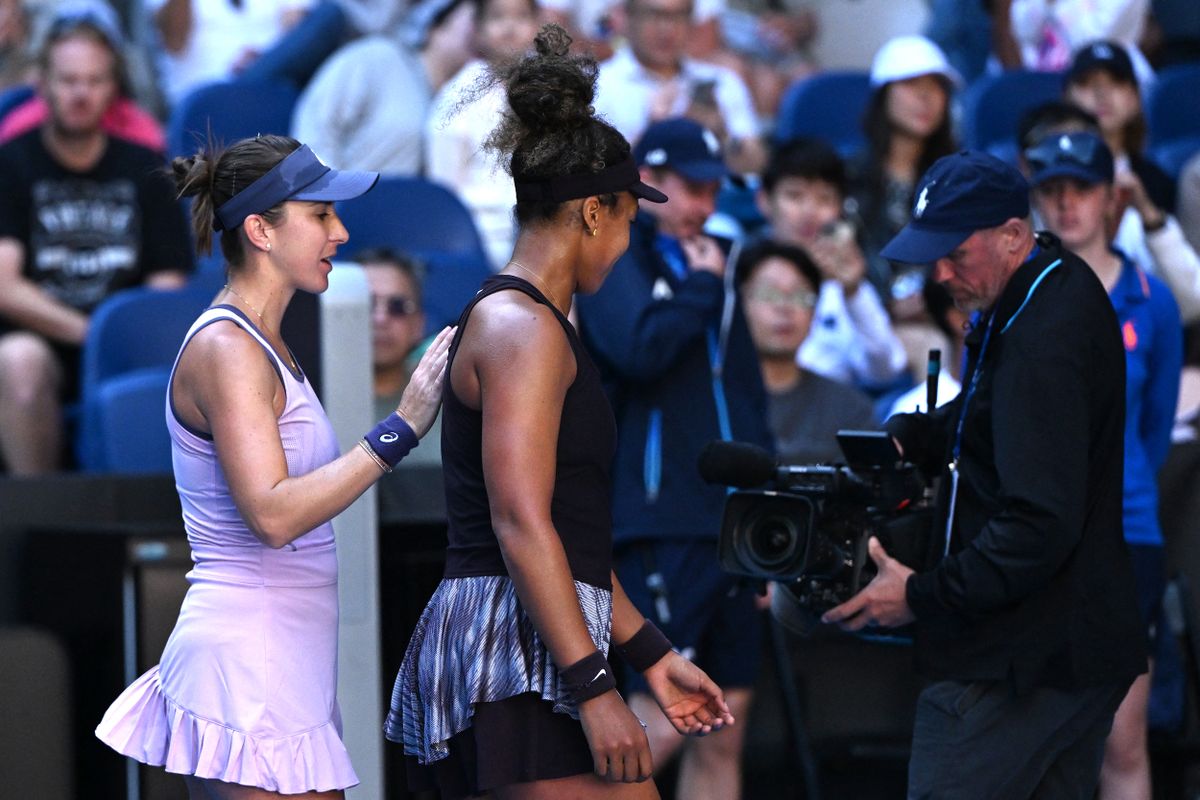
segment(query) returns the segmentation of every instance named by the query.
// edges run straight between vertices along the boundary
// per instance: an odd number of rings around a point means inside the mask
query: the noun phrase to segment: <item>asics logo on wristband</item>
[[[393,432],[389,432],[379,436],[380,442],[387,443],[391,443],[395,442],[399,439],[399,435]]]

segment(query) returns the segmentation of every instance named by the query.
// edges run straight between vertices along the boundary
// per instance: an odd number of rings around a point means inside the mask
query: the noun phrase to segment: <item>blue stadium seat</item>
[[[173,110],[167,124],[167,144],[168,158],[192,154],[208,140],[210,134],[217,144],[224,145],[259,134],[289,134],[292,113],[299,91],[289,82],[262,82],[234,81],[208,85],[198,88],[182,100]]]
[[[172,469],[171,449],[165,416],[165,404],[170,375],[170,366],[143,368],[112,378],[101,384],[96,399],[95,413],[99,436],[99,469],[109,472],[126,473],[170,473]]]
[[[1200,64],[1189,64],[1168,68],[1159,73],[1145,103],[1150,148],[1154,149],[1185,139],[1200,137]]]
[[[1189,159],[1200,152],[1200,132],[1191,136],[1183,137],[1151,146],[1148,151],[1149,157],[1173,179],[1177,182],[1184,167]]]
[[[1015,161],[1017,132],[1020,119],[1028,111],[1041,104],[1058,99],[1062,93],[1062,77],[1061,73],[1015,70],[982,77],[967,90],[963,103],[963,141],[967,147],[989,151],[1006,160]]]
[[[349,244],[343,247],[339,257],[352,258],[363,249],[386,248],[420,259],[426,266],[424,301],[428,332],[435,332],[445,325],[453,323],[484,280],[491,272],[482,242],[468,210],[451,190],[437,183],[420,178],[388,177],[381,179],[373,189],[361,197],[338,204],[338,213],[350,234]]]
[[[213,296],[210,286],[199,283],[177,291],[163,291],[144,288],[131,289],[117,294],[100,305],[93,314],[82,352],[80,391],[79,429],[76,438],[76,452],[81,468],[88,471],[104,471],[111,467],[106,461],[104,434],[99,414],[104,388],[109,381],[148,368],[170,368],[188,329]],[[159,420],[146,420],[147,424],[157,425]],[[156,416],[162,417],[161,405]]]
[[[802,136],[824,140],[846,157],[862,148],[864,141],[861,123],[871,92],[868,73],[856,71],[831,71],[817,74],[793,83],[786,91],[781,101],[776,123],[775,140],[780,143]]]
[[[2,119],[15,109],[33,97],[35,93],[34,86],[23,84],[10,87],[0,91],[0,119]]]

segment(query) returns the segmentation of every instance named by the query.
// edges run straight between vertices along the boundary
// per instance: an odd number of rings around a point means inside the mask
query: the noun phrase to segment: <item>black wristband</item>
[[[656,625],[647,618],[643,625],[634,636],[624,643],[615,647],[622,658],[631,668],[640,673],[651,667],[656,663],[672,649],[672,644]]]
[[[610,665],[604,655],[596,651],[559,672],[560,679],[570,701],[576,705],[600,695],[615,688],[615,682]]]

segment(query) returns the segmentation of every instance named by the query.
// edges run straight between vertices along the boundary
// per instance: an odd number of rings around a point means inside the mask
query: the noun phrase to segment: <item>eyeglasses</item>
[[[1093,135],[1074,133],[1064,133],[1059,135],[1051,135],[1025,151],[1024,156],[1035,177],[1039,172],[1057,164],[1072,163],[1092,171],[1098,171],[1100,167],[1097,156],[1102,141]]]
[[[387,316],[397,318],[402,318],[417,313],[418,309],[415,301],[408,296],[399,294],[393,295],[380,295],[372,294],[370,298],[372,312],[382,309]]]
[[[785,305],[794,309],[809,310],[815,308],[818,300],[818,295],[811,291],[800,289],[793,292],[783,292],[767,287],[758,287],[747,292],[745,297],[754,301],[774,305]]]

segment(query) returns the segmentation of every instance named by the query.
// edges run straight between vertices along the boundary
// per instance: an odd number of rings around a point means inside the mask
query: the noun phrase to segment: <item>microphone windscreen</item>
[[[749,443],[715,440],[709,442],[700,453],[698,464],[701,476],[707,483],[742,488],[758,487],[769,482],[776,476],[776,462],[773,456],[763,448]]]

